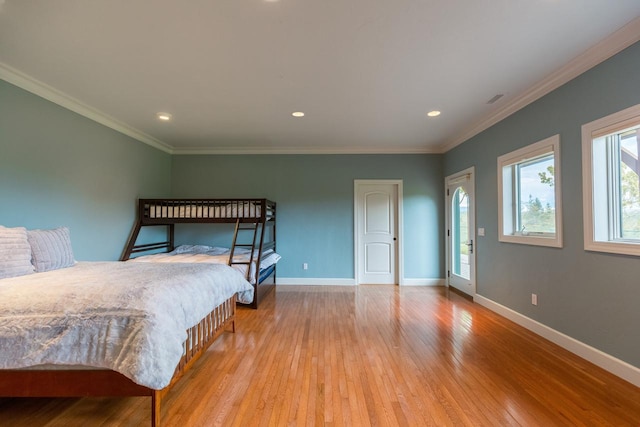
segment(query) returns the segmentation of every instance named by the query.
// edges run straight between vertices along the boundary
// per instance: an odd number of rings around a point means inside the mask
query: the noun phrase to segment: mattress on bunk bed
[[[261,206],[252,202],[244,202],[242,203],[231,203],[224,205],[199,205],[195,204],[170,206],[166,205],[149,205],[149,218],[249,218],[257,218],[261,216]]]
[[[133,258],[129,261],[144,262],[177,263],[203,263],[228,264],[230,253],[230,248],[214,247],[203,245],[182,245],[170,252],[147,255]],[[260,271],[264,271],[276,264],[282,257],[278,254],[270,249],[263,253],[263,258],[260,264]],[[234,262],[249,262],[251,250],[244,248],[236,248],[234,252]],[[258,251],[254,250],[254,261],[251,265],[248,279],[251,284],[255,284],[255,277],[256,259],[258,255]],[[244,264],[236,264],[231,266],[241,273],[246,279],[248,265]]]
[[[118,371],[140,385],[160,390],[168,385],[183,354],[183,344],[187,337],[187,330],[195,325],[216,307],[237,293],[238,301],[250,303],[253,299],[253,287],[235,270],[227,266],[195,264],[149,264],[116,262],[81,262],[72,267],[0,280],[0,369],[21,369],[53,364],[61,368],[82,366]]]

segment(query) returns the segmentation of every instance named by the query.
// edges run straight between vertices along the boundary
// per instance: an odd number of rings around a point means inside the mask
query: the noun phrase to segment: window
[[[498,164],[499,241],[506,242],[557,247],[562,247],[561,185],[560,176],[560,143],[559,134],[499,157]]]
[[[584,249],[589,250],[635,255],[640,255],[640,165],[638,158],[640,139],[640,104],[582,126],[584,225]]]

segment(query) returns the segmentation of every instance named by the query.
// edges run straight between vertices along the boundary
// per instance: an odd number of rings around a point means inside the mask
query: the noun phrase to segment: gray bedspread
[[[234,269],[224,265],[210,264],[184,264],[105,262],[81,262],[69,268],[0,280],[0,369],[17,369],[47,364],[64,365],[79,365],[116,370],[139,384],[155,389],[161,389],[168,385],[183,353],[183,343],[186,338],[186,330],[196,324],[209,312],[236,293],[240,302],[252,302],[254,288]]]

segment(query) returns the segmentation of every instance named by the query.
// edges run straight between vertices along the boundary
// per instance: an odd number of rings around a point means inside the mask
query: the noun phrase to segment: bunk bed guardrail
[[[175,223],[222,222],[234,223],[238,220],[243,223],[250,223],[257,222],[264,223],[275,219],[275,203],[266,199],[139,199],[139,216],[143,225]]]

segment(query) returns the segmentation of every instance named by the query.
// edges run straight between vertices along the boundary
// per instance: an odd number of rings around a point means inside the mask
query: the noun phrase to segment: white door
[[[398,184],[381,182],[368,183],[364,181],[356,181],[355,219],[356,249],[356,280],[358,284],[398,284],[397,270],[398,248]]]
[[[475,229],[474,170],[471,168],[446,178],[447,222],[447,271],[448,285],[453,287],[469,295],[474,296],[476,292],[475,283]]]

